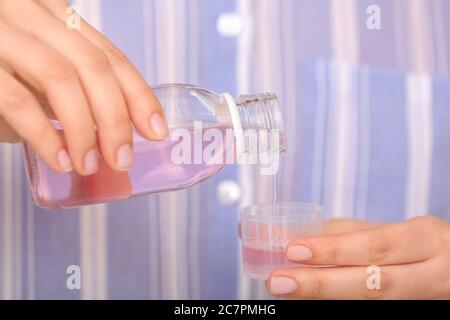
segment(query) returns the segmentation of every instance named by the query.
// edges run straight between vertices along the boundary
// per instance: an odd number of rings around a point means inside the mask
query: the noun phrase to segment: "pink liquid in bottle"
[[[129,198],[136,195],[181,189],[202,181],[218,173],[225,165],[225,161],[220,161],[225,155],[225,142],[213,153],[214,158],[210,161],[201,161],[201,163],[194,163],[194,143],[189,144],[192,162],[188,164],[176,164],[172,158],[172,150],[180,141],[173,141],[169,138],[163,141],[148,141],[135,132],[134,137],[134,165],[128,172],[120,172],[112,170],[104,160],[100,159],[99,171],[91,176],[81,176],[74,171],[62,174],[56,172],[47,166],[44,161],[37,156],[28,144],[24,143],[25,156],[28,164],[28,173],[32,196],[37,204],[42,207],[54,209],[66,208]],[[194,129],[187,129],[192,141],[194,141]],[[201,142],[200,151],[206,146],[207,142]],[[216,127],[225,135],[226,128]],[[206,125],[202,132],[209,129]],[[219,161],[213,161],[217,156]]]

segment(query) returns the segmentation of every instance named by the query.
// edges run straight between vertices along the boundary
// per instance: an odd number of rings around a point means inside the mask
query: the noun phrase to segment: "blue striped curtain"
[[[450,107],[450,83],[448,78],[450,51],[450,22],[444,15],[450,11],[450,0],[172,0],[73,0],[85,18],[102,31],[126,53],[150,83],[179,82],[196,84],[220,92],[228,91],[235,95],[268,91],[278,93],[282,106],[289,149],[282,160],[278,180],[281,200],[314,201],[324,205],[326,218],[347,217],[384,221],[393,221],[430,213],[449,219],[450,171]],[[51,212],[35,207],[29,197],[19,146],[0,145],[0,299],[90,299],[267,298],[262,282],[248,279],[241,272],[237,229],[239,206],[270,199],[274,180],[258,175],[253,168],[229,166],[216,177],[186,190],[70,210]],[[242,194],[240,203],[225,207],[217,198],[217,187],[222,181],[231,179],[238,183]],[[82,273],[82,290],[66,289],[66,267],[74,264],[80,266]],[[227,34],[216,26],[224,14],[236,14],[242,28],[235,34]],[[382,30],[367,30],[367,6],[376,4],[382,12]]]

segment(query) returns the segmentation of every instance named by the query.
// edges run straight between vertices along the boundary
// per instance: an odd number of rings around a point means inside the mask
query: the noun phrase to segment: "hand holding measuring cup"
[[[442,219],[430,215],[410,219],[402,222],[382,224],[355,220],[332,220],[324,223],[323,234],[319,236],[301,237],[290,242],[287,251],[287,260],[298,265],[294,268],[280,268],[272,273],[266,283],[267,290],[273,295],[293,299],[450,299],[450,224]],[[317,266],[329,266],[321,268]]]

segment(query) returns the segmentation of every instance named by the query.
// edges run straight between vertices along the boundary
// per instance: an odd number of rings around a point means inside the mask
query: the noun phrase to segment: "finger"
[[[144,80],[135,67],[122,52],[96,30],[87,24],[83,24],[84,28],[81,29],[81,33],[103,50],[107,57],[119,82],[127,102],[129,112],[136,128],[146,137],[153,140],[159,140],[167,137],[169,132],[163,109],[159,101],[145,80]]]
[[[365,221],[361,221],[350,219],[334,219],[330,220],[324,222],[322,228],[322,234],[334,234],[347,232],[356,230],[367,229],[382,225],[379,223]],[[238,235],[241,239],[241,222],[238,225]],[[263,235],[268,232],[263,227]],[[281,233],[281,230],[277,231]]]
[[[0,119],[4,118],[20,135],[32,145],[34,149],[50,167],[59,172],[68,172],[72,170],[72,164],[66,150],[65,150],[63,141],[51,126],[49,120],[41,109],[39,104],[32,94],[7,72],[0,68],[0,100]]]
[[[68,1],[64,0],[37,0],[37,2],[47,9],[51,11],[52,12],[55,10],[65,10],[68,6]]]
[[[266,283],[267,290],[273,295],[293,299],[432,299],[449,295],[445,280],[446,272],[442,266],[447,266],[449,262],[429,261],[402,265],[386,266],[319,268],[302,268],[278,270],[272,273]]]
[[[294,226],[290,227],[285,226],[281,226],[277,224],[262,224],[257,221],[246,221],[238,224],[238,234],[241,239],[243,232],[245,236],[244,238],[267,240],[273,239],[290,241],[289,240],[297,238],[302,234],[302,237],[310,236],[303,227]],[[381,225],[376,223],[364,221],[360,221],[348,219],[336,219],[332,220],[324,221],[322,228],[322,234],[334,234],[357,230],[369,229]]]
[[[0,68],[1,68],[5,71],[10,74],[13,74],[13,70],[11,69],[9,65],[5,64],[7,63],[5,62],[0,59]]]
[[[25,14],[13,19],[21,21],[20,26],[37,38],[55,50],[71,62],[75,67],[80,79],[89,102],[93,117],[97,126],[100,145],[103,157],[112,169],[119,170],[128,170],[132,165],[133,160],[132,143],[132,132],[129,115],[121,89],[108,61],[104,53],[79,33],[69,29],[54,16],[36,4],[26,8],[27,12],[32,16],[35,23],[39,22],[39,28],[34,28],[32,24],[26,22],[23,17],[27,15]]]
[[[20,142],[20,137],[12,127],[6,122],[4,118],[0,116],[0,143],[6,142],[11,143],[16,143]]]
[[[37,100],[38,101],[47,117],[51,119],[57,119],[56,115],[52,109],[51,110],[50,104],[47,97],[46,98],[45,92],[40,91],[33,86],[29,83],[28,83],[26,79],[22,78],[19,74],[15,73],[14,76],[20,83],[30,91]]]
[[[97,172],[98,164],[95,148],[96,142],[95,128],[84,93],[73,66],[64,58],[32,37],[0,21],[0,31],[2,38],[0,45],[0,57],[5,61],[24,79],[39,90],[45,92],[49,102],[57,117],[62,124],[70,155],[76,169],[80,174],[87,175]],[[33,52],[33,59],[28,55]]]
[[[20,142],[20,137],[12,127],[8,124],[4,118],[0,116],[0,143],[6,142],[11,143],[16,143]],[[13,72],[10,67],[0,60],[0,69],[1,69],[12,76]]]
[[[134,124],[139,131],[146,137],[153,140],[158,140],[167,137],[168,133],[168,129],[162,106],[153,92],[136,68],[121,51],[98,31],[81,19],[81,27],[79,32],[104,52],[114,72],[119,83],[127,103],[129,113]],[[62,2],[56,3],[48,0],[40,2],[44,5],[60,19],[65,22],[67,18],[67,6]]]
[[[389,224],[365,230],[359,230],[332,235],[326,235],[317,237],[301,238],[293,241],[288,245],[287,258],[292,261],[311,264],[334,265],[364,265],[377,264],[381,265],[407,263],[425,260],[435,255],[442,249],[443,243],[441,233],[444,232],[442,221],[433,217],[423,217],[409,220],[401,223]]]
[[[323,234],[334,234],[347,232],[356,230],[367,229],[382,225],[379,223],[364,221],[349,219],[334,219],[332,220],[328,220],[323,223]]]

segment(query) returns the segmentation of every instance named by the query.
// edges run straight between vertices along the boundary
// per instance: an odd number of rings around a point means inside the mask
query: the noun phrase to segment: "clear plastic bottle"
[[[73,171],[69,173],[58,173],[49,168],[28,143],[23,142],[24,153],[30,191],[36,204],[41,207],[53,209],[60,209],[113,201],[144,194],[156,193],[185,188],[204,180],[218,173],[227,163],[233,163],[237,156],[260,152],[252,146],[252,138],[256,135],[247,135],[245,130],[252,129],[258,130],[259,134],[277,131],[277,144],[269,141],[270,145],[276,145],[278,154],[282,153],[286,147],[285,137],[283,133],[281,113],[277,97],[269,93],[241,96],[236,101],[227,94],[220,95],[195,86],[176,84],[167,84],[151,87],[164,108],[170,131],[169,138],[163,141],[150,141],[144,138],[134,129],[133,136],[134,165],[128,172],[113,171],[101,158],[98,172],[90,176],[82,176]],[[57,121],[52,120],[54,127],[59,130],[63,130]]]

